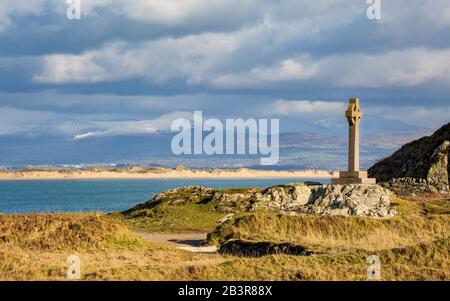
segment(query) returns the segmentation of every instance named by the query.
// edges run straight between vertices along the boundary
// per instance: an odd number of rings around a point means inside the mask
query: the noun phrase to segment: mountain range
[[[192,168],[237,168],[241,167],[262,168],[259,164],[260,155],[232,155],[208,156],[204,155],[176,156],[171,153],[170,144],[174,134],[169,131],[167,125],[163,126],[161,122],[146,123],[130,126],[130,122],[97,122],[62,119],[37,126],[25,132],[0,136],[0,166],[18,168],[30,165],[50,165],[54,166],[91,164],[96,165],[142,165],[172,167],[182,164]],[[286,122],[291,126],[283,128],[283,120],[280,121],[280,161],[278,165],[265,167],[271,169],[324,169],[333,170],[346,168],[347,158],[347,122],[343,117],[342,120],[326,119],[310,122],[299,120],[296,127],[292,127],[293,122]],[[430,134],[432,130],[412,125],[393,119],[386,119],[373,116],[366,116],[361,129],[361,147],[362,167],[366,168],[397,150],[400,146],[412,140]],[[97,136],[93,133],[103,133]]]

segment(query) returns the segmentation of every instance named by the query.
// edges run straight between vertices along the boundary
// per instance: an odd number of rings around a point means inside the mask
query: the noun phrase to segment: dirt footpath
[[[201,253],[213,253],[217,252],[217,246],[200,247],[201,242],[205,240],[208,233],[135,233],[140,237],[148,241],[152,242],[169,244],[179,249],[185,250],[190,252]]]

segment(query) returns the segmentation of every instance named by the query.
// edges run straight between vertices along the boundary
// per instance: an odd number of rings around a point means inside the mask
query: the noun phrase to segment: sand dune
[[[43,170],[0,171],[0,180],[55,180],[72,179],[76,180],[87,179],[190,179],[199,178],[203,179],[232,178],[324,178],[331,178],[333,174],[327,171],[313,170],[291,171],[273,171],[245,169],[229,170],[214,170],[166,169],[162,168],[154,169],[132,168],[122,169],[107,169],[95,169],[83,170],[53,169]]]

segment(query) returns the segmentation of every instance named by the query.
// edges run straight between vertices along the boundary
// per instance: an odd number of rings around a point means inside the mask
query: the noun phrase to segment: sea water
[[[126,210],[140,203],[145,202],[159,192],[174,188],[193,185],[215,188],[267,187],[279,184],[307,181],[315,181],[328,184],[329,180],[319,179],[181,179],[167,179],[149,180],[74,180],[52,181],[0,181],[0,213],[65,212],[110,212]]]

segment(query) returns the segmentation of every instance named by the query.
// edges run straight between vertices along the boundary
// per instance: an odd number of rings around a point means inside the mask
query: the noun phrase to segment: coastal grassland
[[[176,273],[185,266],[212,265],[223,262],[223,257],[219,255],[206,256],[185,252],[166,245],[148,242],[134,235],[126,226],[102,214],[31,214],[27,215],[0,215],[0,280],[66,280],[67,264],[67,256],[76,255],[81,258],[81,271],[83,280],[169,280],[183,278]]]
[[[114,213],[107,215],[111,218],[122,222],[134,231],[143,232],[157,232],[162,233],[171,232],[175,233],[194,232],[209,232],[214,230],[217,225],[217,221],[227,214],[215,211],[211,204],[190,204],[174,205],[162,204],[149,209],[138,210],[127,213]]]
[[[232,238],[256,241],[288,242],[310,247],[313,252],[311,256],[293,256],[276,254],[259,257],[247,257],[228,254],[205,254],[191,253],[177,249],[172,245],[145,241],[135,236],[119,218],[101,214],[56,214],[0,215],[0,280],[66,280],[66,260],[69,255],[78,255],[81,259],[82,280],[331,280],[366,280],[367,256],[378,255],[382,261],[382,280],[450,280],[449,200],[444,200],[424,202],[396,199],[395,203],[401,215],[390,219],[373,219],[353,217],[304,215],[290,216],[267,212],[246,213],[218,227],[209,237],[209,244]],[[174,206],[179,214],[203,214],[204,219],[211,216],[210,228],[215,224],[217,216],[209,215],[215,209],[206,207],[186,209],[188,205]],[[170,228],[183,230],[184,224],[189,226],[186,230],[195,229],[190,222],[186,221],[177,225],[165,224]],[[162,229],[165,227],[157,225],[146,229]],[[177,219],[175,214],[169,219]]]
[[[0,241],[3,246],[13,246],[33,250],[65,250],[106,249],[119,246],[138,245],[140,242],[125,226],[117,222],[107,219],[101,214],[68,214],[54,214],[0,215]]]

